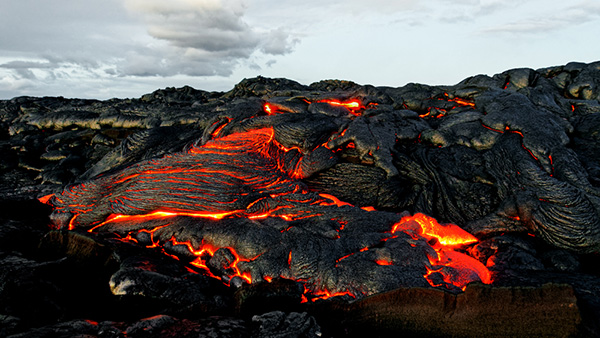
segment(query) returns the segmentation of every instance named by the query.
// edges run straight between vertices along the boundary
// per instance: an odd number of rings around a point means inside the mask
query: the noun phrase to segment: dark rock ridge
[[[600,324],[600,278],[594,264],[600,252],[600,61],[591,64],[575,63],[541,69],[514,69],[492,76],[477,75],[452,86],[408,85],[396,88],[361,85],[346,81],[328,80],[306,85],[285,79],[247,78],[228,92],[206,92],[189,87],[161,89],[137,99],[87,100],[56,97],[20,97],[0,102],[0,199],[0,335],[180,336],[281,336],[301,331],[300,336],[353,334],[366,328],[377,330],[377,320],[383,320],[382,332],[434,335],[464,336],[491,335],[488,312],[456,307],[461,319],[451,324],[445,319],[432,321],[431,329],[419,329],[423,313],[443,316],[451,296],[478,309],[498,303],[499,316],[508,320],[524,315],[515,309],[531,309],[532,318],[527,325],[512,325],[499,333],[525,335],[598,335]],[[167,220],[178,228],[166,227],[166,220],[120,223],[106,222],[113,215],[136,215],[153,212],[168,203],[190,205],[195,195],[172,199],[173,190],[188,188],[178,183],[163,187],[159,195],[135,195],[132,191],[151,191],[153,176],[139,177],[153,163],[205,150],[227,136],[270,129],[273,142],[264,150],[285,159],[283,167],[252,155],[244,175],[263,172],[261,166],[272,165],[294,181],[263,193],[258,182],[250,189],[226,179],[209,181],[201,189],[213,191],[224,185],[236,186],[227,195],[183,211],[214,212],[223,201],[242,217],[227,217],[214,221],[180,216]],[[443,223],[455,223],[477,237],[480,242],[460,249],[493,271],[492,291],[467,287],[468,298],[431,289],[423,277],[430,243],[421,238],[422,253],[408,254],[410,237],[382,240],[386,231],[404,214],[425,213]],[[304,292],[298,280],[309,281],[320,257],[337,257],[369,248],[341,264],[345,274],[335,273],[312,282],[343,292],[339,278],[365,271],[360,259],[420,262],[401,271],[377,265],[357,279],[351,290],[374,296],[357,301],[345,296],[313,303],[301,303]],[[271,252],[255,262],[243,262],[255,281],[249,285],[236,278],[224,283],[214,277],[231,276],[232,261],[240,249],[218,250],[209,261],[210,276],[189,263],[195,258],[173,239],[198,244],[209,239],[228,247],[245,248],[245,258]],[[403,320],[393,318],[389,299],[412,299],[413,294],[428,299],[421,308],[409,302],[397,309]],[[309,213],[302,202],[310,201],[315,218],[289,220],[277,213],[282,208]],[[222,153],[206,159],[202,166],[219,166],[231,165]],[[303,254],[295,267],[284,259],[292,247]],[[355,206],[314,205],[328,201],[330,195]],[[562,330],[527,330],[550,320]],[[339,328],[339,320],[327,321],[329,315],[358,319]],[[471,317],[482,319],[474,332],[466,328]],[[48,195],[55,212],[35,199]],[[279,215],[276,219],[258,217],[262,211]],[[336,246],[338,237],[353,249]],[[75,230],[50,230],[49,224]],[[261,260],[276,260],[277,269]],[[371,207],[378,211],[371,213],[359,208]],[[512,302],[501,298],[512,293]],[[263,180],[282,182],[274,176]]]

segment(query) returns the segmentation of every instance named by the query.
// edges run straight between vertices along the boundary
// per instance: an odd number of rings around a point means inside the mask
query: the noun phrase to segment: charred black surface
[[[512,288],[531,287],[534,295],[549,281],[569,286],[551,289],[563,303],[539,297],[541,311],[575,303],[567,292],[570,286],[577,300],[576,311],[569,312],[567,334],[599,335],[600,285],[595,265],[600,249],[600,62],[588,64],[577,63],[541,69],[514,69],[492,76],[477,75],[452,86],[409,85],[399,88],[364,86],[345,81],[323,81],[306,86],[286,79],[248,78],[227,93],[207,92],[188,87],[162,89],[137,99],[99,101],[74,99],[20,97],[0,102],[0,208],[0,335],[58,335],[169,336],[267,336],[279,332],[345,334],[297,298],[295,281],[272,290],[259,287],[278,277],[298,279],[316,295],[321,285],[331,291],[375,295],[400,287],[429,286],[425,278],[432,243],[416,241],[403,233],[388,233],[402,212],[424,213],[444,222],[456,223],[481,240],[463,250],[493,271],[493,286]],[[205,156],[204,152],[228,137],[263,130],[272,133],[236,160],[222,153]],[[220,196],[200,199],[185,193],[174,199],[172,192],[193,189],[204,173],[197,173],[194,183],[189,169],[199,164],[213,171],[229,170],[238,162],[239,171],[204,180],[202,191],[219,191]],[[164,208],[166,203],[179,212],[231,213],[216,218],[179,215],[153,219],[107,222],[113,215],[142,215]],[[34,199],[56,193],[48,202],[62,211],[51,214],[55,226],[81,228],[73,231],[48,231],[50,210]],[[363,305],[344,307],[351,318],[368,318],[379,306],[368,304],[375,309],[356,313]],[[210,243],[216,251],[195,255],[189,250]],[[261,293],[285,304],[279,309],[275,300],[257,307]],[[324,193],[354,205],[337,207]],[[391,330],[411,332],[414,322]],[[253,280],[252,286],[242,278],[245,271]],[[354,300],[348,296],[337,296],[345,304]],[[253,186],[241,184],[254,176]],[[367,212],[359,207],[372,207],[378,211]],[[94,228],[95,234],[87,234],[83,229]],[[154,182],[168,177],[172,183]],[[402,267],[386,264],[403,261]],[[339,105],[356,101],[356,106]]]

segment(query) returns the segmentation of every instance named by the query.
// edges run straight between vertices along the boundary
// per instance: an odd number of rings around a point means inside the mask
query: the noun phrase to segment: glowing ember
[[[401,283],[403,276],[412,282],[415,275],[433,286],[453,286],[461,288],[473,281],[491,282],[489,271],[480,262],[454,249],[477,242],[476,238],[455,225],[439,225],[435,219],[422,214],[404,216],[378,211],[371,207],[358,208],[329,194],[310,192],[300,180],[311,162],[304,159],[311,154],[279,144],[272,128],[257,129],[219,137],[222,128],[216,128],[212,133],[214,139],[201,146],[194,146],[187,151],[138,163],[113,174],[102,176],[86,183],[66,188],[59,194],[42,197],[40,201],[54,206],[52,218],[57,227],[72,229],[83,227],[92,232],[106,231],[118,233],[123,240],[163,250],[166,254],[179,258],[228,284],[235,276],[248,283],[258,280],[271,281],[275,278],[294,279],[306,287],[306,299],[321,299],[341,295],[357,297],[384,291]],[[338,104],[351,110],[364,109],[357,100]],[[385,277],[388,273],[398,278],[398,284]],[[373,283],[373,276],[381,275],[382,281]],[[267,104],[264,108],[267,113],[275,111]],[[442,285],[434,275],[441,275]],[[356,274],[364,269],[376,269]]]

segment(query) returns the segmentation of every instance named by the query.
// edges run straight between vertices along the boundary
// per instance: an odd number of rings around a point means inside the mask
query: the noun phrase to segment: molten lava
[[[431,274],[437,272],[441,274],[446,282],[464,290],[467,284],[473,281],[473,276],[477,276],[477,279],[486,284],[491,283],[491,276],[489,271],[482,263],[466,254],[454,250],[452,249],[478,242],[477,238],[454,224],[449,224],[441,225],[433,218],[423,214],[419,213],[412,216],[404,216],[392,229],[392,234],[401,229],[408,230],[414,222],[420,226],[417,229],[419,235],[431,240],[436,240],[432,245],[438,255],[429,258],[432,268],[428,267],[428,273],[424,276],[433,287],[437,285],[430,277]],[[448,272],[444,267],[452,267],[456,269],[452,272]]]
[[[322,100],[317,102],[324,102],[334,106],[340,106],[348,109],[351,113],[355,115],[359,115],[357,112],[362,109],[366,109],[365,108],[361,103],[361,102],[357,100],[353,100],[345,102],[343,102],[336,100]]]
[[[475,103],[458,97],[450,98],[449,97],[448,93],[444,93],[445,100],[453,102],[457,104],[462,107],[475,107]]]
[[[378,105],[375,103],[370,103],[365,107],[360,100],[355,100],[343,101],[331,99],[311,101],[307,99],[303,99],[307,104],[316,103],[326,103],[332,106],[336,106],[346,108],[351,115],[358,116],[366,109],[374,108]],[[284,111],[278,109],[277,105],[272,103],[267,102],[263,106],[263,111],[268,115],[274,115],[284,113]]]
[[[305,286],[307,299],[315,300],[339,295],[362,296],[386,290],[392,283],[388,280],[366,287],[370,277],[356,275],[358,265],[372,270],[371,274],[387,269],[401,280],[402,275],[418,271],[431,286],[444,286],[434,276],[441,275],[442,282],[462,289],[472,281],[491,282],[489,271],[477,260],[456,250],[476,242],[476,238],[455,225],[439,225],[435,219],[422,214],[402,217],[396,214],[381,212],[371,207],[358,208],[329,194],[310,192],[301,180],[312,162],[299,149],[286,147],[277,141],[273,128],[263,128],[221,136],[222,127],[211,133],[215,138],[200,146],[193,146],[187,151],[137,163],[118,172],[102,176],[85,183],[65,188],[61,193],[43,197],[39,200],[54,207],[52,218],[57,227],[70,229],[85,228],[92,232],[113,232],[119,234],[122,240],[132,241],[150,248],[159,248],[169,255],[184,259],[191,265],[228,284],[236,276],[248,283],[260,280],[269,282],[278,277],[296,280]],[[344,106],[353,112],[365,108],[357,101],[341,102],[325,101],[330,104]],[[399,247],[416,251],[407,262],[398,251]],[[267,113],[275,113],[267,103],[264,108]]]
[[[405,216],[396,224],[392,230],[393,233],[399,230],[409,222],[415,222],[421,227],[421,235],[429,239],[435,238],[443,247],[450,248],[474,243],[478,241],[477,238],[453,224],[440,225],[435,219],[426,215],[419,213],[412,216]]]

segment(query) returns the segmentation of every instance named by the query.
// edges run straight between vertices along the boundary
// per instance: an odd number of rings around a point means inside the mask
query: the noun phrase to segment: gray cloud
[[[283,55],[291,52],[297,40],[291,38],[289,33],[282,29],[261,30],[251,26],[244,21],[245,8],[243,2],[232,0],[172,0],[167,2],[162,0],[125,0],[125,6],[132,14],[140,17],[147,27],[147,32],[154,38],[166,42],[161,51],[152,55],[162,60],[160,73],[168,74],[179,72],[191,75],[225,75],[230,74],[235,65],[250,58],[257,51],[272,55]],[[139,74],[145,72],[133,72]]]
[[[165,77],[178,75],[199,76],[225,76],[229,75],[239,62],[239,59],[231,56],[230,51],[218,52],[204,52],[200,50],[190,48],[186,49],[164,47],[166,48],[142,48],[130,51],[117,64],[116,74],[121,77],[128,76],[158,76]]]
[[[17,60],[15,61],[11,61],[0,65],[1,68],[12,69],[32,69],[30,68],[42,69],[51,68],[55,66],[53,63],[49,62],[27,61]]]
[[[473,22],[492,15],[502,11],[513,10],[524,3],[520,0],[438,0],[426,4],[430,7],[422,12],[429,13],[436,20],[440,20],[447,23],[456,23]]]
[[[51,1],[28,0],[21,0],[17,1],[3,1],[0,13],[0,26],[2,33],[0,37],[0,52],[43,53],[50,50],[67,55],[93,47],[104,39],[112,42],[126,36],[125,33],[132,28],[128,26],[128,18],[119,0],[91,0],[87,1],[71,0],[55,0]],[[103,46],[110,50],[110,46],[106,45]],[[103,53],[102,49],[95,52]],[[114,27],[118,27],[116,31]]]
[[[260,45],[260,49],[263,53],[273,55],[282,55],[290,53],[293,51],[293,47],[300,41],[298,38],[290,39],[289,33],[282,28],[271,30]]]
[[[42,70],[53,69],[56,65],[50,62],[26,61],[18,60],[14,60],[0,65],[0,67],[8,70],[12,70],[15,75],[19,78],[30,80],[36,80],[37,78],[32,69]]]
[[[484,30],[483,33],[497,33],[520,34],[530,34],[549,33],[566,27],[584,24],[590,22],[600,20],[600,3],[593,1],[587,0],[572,4],[559,11],[554,10],[551,14],[542,9],[534,15],[529,16],[517,21],[513,21],[497,26],[490,27]],[[570,3],[563,3],[566,5]]]
[[[36,85],[43,88],[58,82],[53,80],[116,80],[133,77],[212,76],[228,76],[239,65],[251,66],[258,70],[263,62],[255,55],[283,55],[291,52],[297,41],[283,28],[251,26],[244,19],[246,8],[241,0],[106,0],[58,0],[50,2],[33,0],[7,1],[0,12],[0,69],[0,92],[22,89],[27,90]]]

